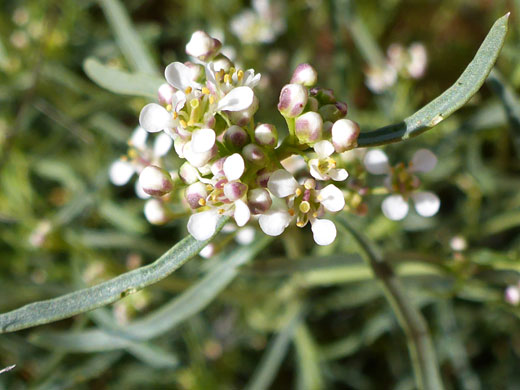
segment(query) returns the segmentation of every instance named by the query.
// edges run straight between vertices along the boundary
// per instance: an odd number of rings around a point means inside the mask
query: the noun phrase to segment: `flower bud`
[[[300,84],[307,87],[313,87],[317,82],[317,73],[315,69],[309,64],[305,63],[298,65],[293,74],[290,82],[294,84]]]
[[[278,109],[282,115],[286,117],[293,118],[301,114],[303,110],[307,103],[308,97],[307,89],[299,84],[287,84],[282,88],[279,99]]]
[[[242,154],[245,159],[250,162],[256,165],[262,165],[265,161],[265,154],[261,147],[255,144],[247,144],[242,150]]]
[[[181,166],[179,170],[179,174],[182,180],[187,184],[191,184],[196,182],[199,178],[199,171],[188,162],[184,162]]]
[[[158,92],[158,99],[161,104],[166,105],[171,104],[172,102],[172,98],[175,91],[173,87],[166,83],[159,85]]]
[[[315,97],[309,96],[308,99],[307,103],[304,109],[304,112],[312,111],[317,112],[319,107],[319,105],[318,101]]]
[[[272,148],[276,147],[278,140],[278,134],[275,126],[271,124],[259,124],[255,129],[254,134],[255,142],[260,145]]]
[[[335,104],[327,104],[320,107],[319,112],[322,117],[324,121],[329,121],[334,122],[342,118],[343,116],[341,112],[336,106]]]
[[[169,173],[165,170],[159,167],[153,165],[149,165],[140,173],[139,180],[141,185],[144,192],[150,195],[159,197],[165,195],[173,190],[173,182]]]
[[[323,123],[322,138],[325,139],[330,139],[332,135],[332,131],[333,123],[334,122],[326,121]]]
[[[248,125],[250,121],[257,111],[259,107],[259,101],[255,94],[252,104],[248,108],[240,111],[228,111],[227,114],[231,122],[236,125],[240,126],[244,126]]]
[[[229,201],[233,202],[243,197],[247,191],[247,185],[238,181],[232,181],[227,183],[225,183],[223,188],[224,194]]]
[[[310,90],[311,96],[317,97],[316,98],[321,105],[330,104],[332,104],[336,102],[336,101],[333,90],[332,89],[320,88],[314,88]]]
[[[264,168],[264,169],[259,170],[257,173],[256,184],[263,188],[267,188],[268,182],[272,172]]]
[[[228,72],[233,65],[232,61],[228,58],[222,54],[220,54],[212,60],[215,72],[217,72],[221,70],[224,70],[224,72]]]
[[[240,149],[248,143],[249,137],[246,131],[241,127],[234,125],[226,130],[224,134],[224,139],[226,146],[232,149]]]
[[[205,61],[216,55],[219,50],[221,46],[221,42],[213,38],[203,31],[197,31],[192,34],[190,41],[186,44],[186,53],[191,56],[195,57],[202,61]]]
[[[346,103],[342,102],[336,102],[336,106],[340,112],[342,116],[342,118],[346,116],[348,111],[348,107]]]
[[[146,201],[144,208],[144,213],[147,220],[152,224],[157,225],[161,225],[167,222],[169,218],[168,217],[168,213],[164,205],[160,200],[152,198]]]
[[[202,65],[193,63],[193,62],[188,61],[183,64],[185,65],[190,69],[191,75],[191,79],[194,81],[200,81],[203,75],[204,77],[205,73],[205,69]]]
[[[208,194],[207,193],[206,185],[201,182],[195,182],[187,187],[185,191],[185,198],[188,204],[192,209],[196,209],[205,205],[205,201]]]
[[[272,204],[272,200],[270,194],[266,189],[262,188],[256,188],[249,191],[248,194],[248,203],[250,210],[252,214],[263,214],[269,210]]]
[[[355,122],[348,119],[340,119],[333,124],[332,131],[332,142],[337,153],[341,153],[347,150],[354,149],[357,145],[357,139],[359,135],[360,131],[359,125]]]
[[[295,134],[301,144],[312,144],[320,140],[322,135],[323,121],[321,117],[318,113],[314,112],[308,112],[296,118],[295,123]]]

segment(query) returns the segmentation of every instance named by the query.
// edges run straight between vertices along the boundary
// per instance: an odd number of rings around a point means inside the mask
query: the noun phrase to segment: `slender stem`
[[[418,389],[423,390],[440,390],[444,389],[441,379],[435,352],[427,324],[421,313],[413,304],[391,266],[371,244],[368,240],[352,227],[345,219],[340,217],[338,221],[353,237],[362,251],[365,259],[377,278],[382,284],[385,296],[391,305],[400,325],[406,334],[408,347],[411,358]]]

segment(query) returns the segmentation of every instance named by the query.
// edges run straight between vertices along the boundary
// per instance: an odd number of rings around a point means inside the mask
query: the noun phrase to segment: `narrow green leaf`
[[[358,139],[358,147],[368,147],[401,141],[419,135],[435,126],[461,107],[480,89],[494,65],[504,43],[508,27],[509,13],[496,21],[471,62],[459,78],[451,87],[438,97],[418,111],[401,122],[372,131],[361,133]]]
[[[141,73],[132,73],[101,64],[97,59],[91,58],[87,58],[83,65],[83,69],[89,78],[101,87],[118,94],[137,96],[142,96],[150,98],[157,98],[157,88],[165,81],[161,78]]]
[[[135,29],[125,8],[118,0],[99,0],[100,4],[109,24],[115,35],[118,44],[123,54],[134,70],[149,74],[157,74],[157,67],[142,40]]]
[[[93,352],[124,348],[137,340],[145,340],[153,338],[172,330],[176,326],[204,308],[223,290],[228,286],[238,273],[238,268],[251,259],[265,247],[273,239],[267,236],[263,236],[251,245],[238,249],[221,263],[217,264],[214,268],[195,285],[165,305],[141,319],[137,320],[125,327],[115,327],[102,316],[94,312],[96,321],[108,328],[112,328],[110,334],[105,330],[96,329],[79,332],[43,332],[34,336],[34,342],[40,345],[59,345],[62,350],[73,352]],[[48,340],[52,340],[49,344]]]
[[[106,282],[53,299],[32,303],[7,313],[0,314],[0,333],[6,333],[56,321],[112,303],[122,298],[164,278],[180,267],[204,248],[211,239],[204,241],[198,241],[189,236],[179,242],[153,263],[135,270],[128,272]],[[217,233],[223,226],[229,218],[221,218],[217,227]]]
[[[298,369],[297,389],[302,390],[316,390],[325,388],[322,377],[316,345],[308,328],[305,324],[301,323],[297,328],[293,337],[297,355]]]

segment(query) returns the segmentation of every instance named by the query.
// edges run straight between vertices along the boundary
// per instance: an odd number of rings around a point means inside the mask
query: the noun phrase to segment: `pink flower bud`
[[[229,201],[233,202],[243,197],[247,191],[247,185],[238,181],[233,181],[225,184],[223,188],[224,194]]]
[[[142,188],[147,194],[158,197],[165,195],[173,190],[173,182],[169,173],[165,170],[159,167],[153,165],[149,165],[142,171],[139,177],[139,181]]]
[[[272,200],[270,194],[266,189],[262,188],[256,188],[248,192],[248,203],[250,210],[252,214],[263,214],[269,210],[272,204]]]
[[[304,63],[299,65],[298,65],[293,74],[290,82],[294,84],[300,84],[307,87],[311,87],[315,85],[317,81],[317,73],[315,69],[309,64]]]
[[[163,83],[158,89],[158,99],[161,104],[166,105],[171,104],[172,102],[172,98],[175,91],[173,87],[166,83]]]
[[[336,106],[341,113],[342,117],[344,117],[346,116],[348,111],[348,107],[346,103],[342,102],[336,102]]]
[[[247,144],[242,150],[242,154],[245,159],[250,162],[256,165],[262,165],[265,161],[266,156],[262,148],[255,144]]]
[[[227,146],[233,149],[239,149],[246,145],[249,141],[249,137],[246,131],[241,127],[234,125],[226,130],[224,134],[224,139]]]
[[[186,46],[186,53],[191,56],[195,57],[202,61],[206,61],[208,60],[217,54],[221,46],[221,42],[213,38],[203,31],[195,31],[192,35],[190,40]]]
[[[295,134],[301,144],[312,144],[320,140],[322,136],[323,121],[321,117],[318,113],[314,112],[308,112],[296,118],[295,123]]]
[[[264,168],[258,171],[257,174],[256,184],[263,188],[267,188],[268,182],[272,172]]]
[[[336,151],[336,152],[340,153],[354,148],[357,146],[357,139],[359,135],[360,131],[359,125],[355,122],[348,119],[340,119],[333,124],[332,131],[332,142]]]
[[[195,182],[187,187],[185,191],[185,198],[188,204],[192,209],[196,209],[205,205],[205,200],[208,194],[207,193],[206,184],[199,182]]]
[[[278,134],[275,126],[271,124],[259,124],[255,129],[254,135],[256,143],[262,146],[266,146],[267,147],[272,148],[276,147],[278,140]]]
[[[179,170],[179,174],[181,178],[185,183],[190,184],[194,183],[194,182],[198,181],[199,175],[199,174],[198,170],[189,163],[185,162],[180,168]]]
[[[281,91],[278,105],[278,109],[282,115],[286,117],[293,118],[301,114],[303,110],[307,103],[308,97],[307,89],[299,84],[288,84],[283,87]]]
[[[227,112],[228,117],[233,124],[240,126],[244,126],[248,125],[250,121],[253,117],[257,111],[259,107],[259,101],[255,94],[252,104],[246,109],[239,111],[231,111]]]

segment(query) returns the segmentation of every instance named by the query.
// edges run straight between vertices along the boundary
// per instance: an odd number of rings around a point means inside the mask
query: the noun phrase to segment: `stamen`
[[[295,210],[291,208],[291,209],[288,210],[288,213],[291,215],[289,216],[294,216],[295,214]]]
[[[207,87],[203,87],[201,91],[203,93],[201,94],[207,95],[211,94],[210,93],[209,89]]]
[[[237,76],[238,80],[242,80],[244,76],[244,72],[241,70],[240,69],[237,73]]]
[[[170,104],[169,103],[166,107],[167,112],[168,111],[171,111],[172,109],[172,105]]]
[[[200,198],[198,202],[200,206],[205,206],[206,204],[206,200],[204,198]]]
[[[224,215],[225,210],[221,208],[219,210],[218,208],[218,213],[222,215],[223,213]]]
[[[138,154],[136,150],[134,149],[130,149],[128,152],[128,156],[132,159],[136,159],[138,156]]]
[[[299,206],[299,210],[303,213],[308,213],[310,210],[310,203],[306,201],[302,201]]]
[[[181,119],[180,122],[181,127],[186,128],[187,126],[187,124],[185,120]]]
[[[174,111],[173,114],[173,119],[177,119],[178,117],[178,113]]]
[[[299,188],[298,187],[295,191],[295,193],[297,197],[301,195],[303,191]]]
[[[216,101],[215,100],[213,96],[210,96],[209,99],[209,103],[212,104]]]
[[[224,77],[224,82],[228,84],[232,83],[231,82],[231,76],[228,74],[227,73]]]
[[[305,225],[306,224],[302,221],[298,221],[296,224],[297,227],[303,228]]]
[[[185,90],[186,95],[187,94],[190,94],[192,91],[192,87],[188,86]]]
[[[233,67],[230,67],[229,72],[230,75],[233,75],[236,71],[237,70]]]

